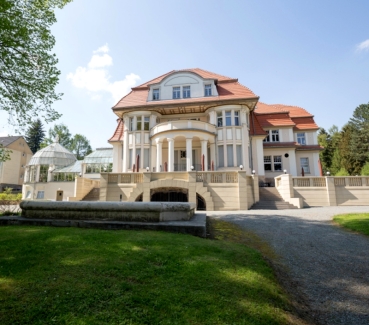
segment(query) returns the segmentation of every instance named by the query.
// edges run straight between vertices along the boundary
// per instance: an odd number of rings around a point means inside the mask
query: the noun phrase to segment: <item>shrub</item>
[[[341,168],[335,175],[336,176],[349,176],[349,174],[345,168]]]
[[[361,175],[365,176],[369,176],[369,162],[367,162],[363,167],[361,171]]]
[[[18,213],[19,209],[19,204],[22,199],[22,195],[21,193],[15,194],[11,194],[11,189],[5,189],[4,193],[0,193],[0,215],[13,215]]]

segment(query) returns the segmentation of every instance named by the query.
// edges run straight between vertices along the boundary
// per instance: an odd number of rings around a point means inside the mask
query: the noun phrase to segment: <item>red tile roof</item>
[[[264,131],[254,113],[252,111],[251,114],[249,116],[250,134],[251,135],[266,135],[266,131]]]
[[[113,135],[108,141],[109,142],[113,142],[122,141],[123,139],[123,124],[124,124],[122,119],[118,119],[118,124],[115,131]]]
[[[161,76],[137,87],[132,88],[131,92],[120,100],[112,109],[127,108],[147,106],[146,107],[161,105],[182,104],[195,102],[208,102],[225,100],[240,99],[258,98],[250,89],[240,84],[237,80],[206,71],[201,69],[188,69],[184,70],[175,70]],[[147,101],[149,89],[148,85],[154,83],[160,82],[165,77],[177,71],[187,71],[199,74],[201,77],[206,78],[218,79],[217,88],[218,96],[203,97],[195,98],[178,99]]]
[[[296,118],[292,117],[292,121],[297,125],[294,128],[294,130],[315,130],[319,129],[318,125],[315,122],[313,118],[314,117],[300,117]]]
[[[289,116],[288,113],[281,113],[283,114],[277,113],[279,114],[261,114],[263,115],[255,114],[255,115],[260,124],[263,128],[290,126],[295,126],[295,124]]]

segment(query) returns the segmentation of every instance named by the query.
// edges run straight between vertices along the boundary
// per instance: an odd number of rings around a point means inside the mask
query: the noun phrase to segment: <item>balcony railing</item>
[[[195,129],[199,130],[204,131],[204,130],[214,134],[216,133],[216,127],[213,125],[206,122],[193,120],[178,120],[176,121],[172,121],[161,123],[153,127],[150,132],[150,136],[153,136],[157,134],[165,131],[176,130],[180,130]]]

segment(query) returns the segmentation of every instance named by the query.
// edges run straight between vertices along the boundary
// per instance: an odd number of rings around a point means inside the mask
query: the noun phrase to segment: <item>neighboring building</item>
[[[11,136],[7,137],[0,137],[0,145],[6,149],[8,149],[12,152],[10,154],[10,159],[4,162],[0,162],[0,193],[7,187],[11,188],[15,191],[21,191],[24,180],[25,168],[32,156],[32,153],[28,145],[23,136]]]
[[[54,143],[36,152],[25,168],[25,183],[23,189],[23,199],[30,199],[61,200],[67,200],[76,196],[76,178],[100,179],[100,172],[109,172],[112,168],[112,148],[100,148],[86,156],[84,160],[78,161],[73,153],[62,146],[56,138]]]
[[[259,97],[246,87],[240,84],[237,79],[227,77],[199,69],[190,69],[170,72],[134,88],[113,107],[114,113],[119,117],[118,124],[113,136],[108,140],[114,147],[113,172],[127,172],[132,171],[139,154],[139,170],[144,172],[148,166],[150,171],[183,171],[200,170],[204,159],[204,171],[212,170],[239,170],[240,164],[249,175],[254,170],[260,179],[273,178],[285,170],[294,176],[300,175],[303,167],[306,174],[319,176],[318,159],[321,148],[317,142],[317,127],[311,114],[299,107],[282,105],[269,105],[259,102]]]

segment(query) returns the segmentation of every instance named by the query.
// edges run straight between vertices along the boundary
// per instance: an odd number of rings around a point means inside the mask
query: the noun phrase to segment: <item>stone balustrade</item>
[[[216,127],[213,125],[206,122],[193,120],[179,120],[175,121],[172,121],[161,123],[155,126],[151,129],[150,134],[151,137],[159,133],[167,131],[176,130],[191,130],[191,129],[204,131],[204,130],[214,134],[216,133]]]

